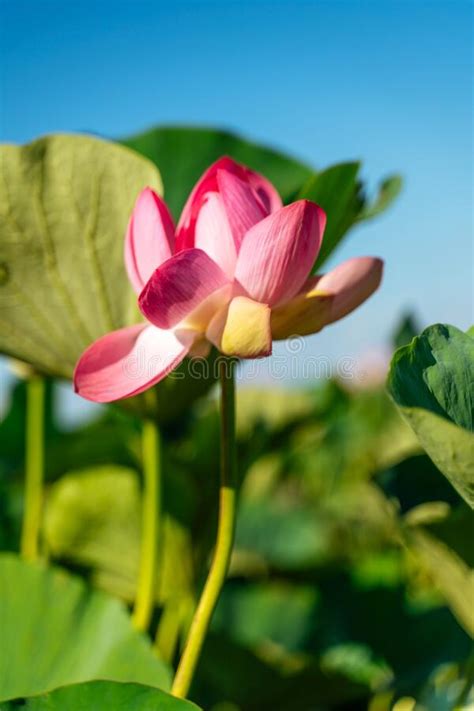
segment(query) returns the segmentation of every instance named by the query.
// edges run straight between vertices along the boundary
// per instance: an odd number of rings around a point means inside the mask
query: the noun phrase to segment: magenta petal
[[[143,290],[139,298],[139,305],[142,312],[149,321],[160,328],[171,328],[186,318],[209,296],[230,282],[220,267],[203,251],[199,249],[189,249],[179,253],[164,263],[155,271]]]
[[[381,281],[383,270],[383,260],[373,257],[361,257],[350,259],[340,264],[334,269],[317,280],[316,289],[320,293],[334,294],[334,299],[332,303],[330,322],[336,321],[351,312],[367,299],[378,287]]]
[[[207,196],[199,212],[195,227],[194,247],[204,250],[214,262],[220,266],[231,280],[234,274],[237,254],[235,242],[221,196],[215,192],[211,192]]]
[[[253,226],[244,236],[237,260],[235,279],[245,290],[252,299],[274,306],[285,302],[297,294],[311,270],[320,248],[326,220],[325,212],[313,202],[301,200],[279,210]]]
[[[261,202],[267,214],[274,212],[280,209],[283,205],[280,195],[270,181],[260,174],[256,172],[246,169],[247,179],[250,185],[255,191]]]
[[[218,173],[222,172],[237,177],[251,188],[253,195],[252,199],[258,201],[265,215],[282,207],[281,199],[276,190],[268,180],[258,173],[238,163],[228,156],[223,156],[210,166],[199,179],[192,191],[184,207],[178,223],[176,234],[176,252],[195,246],[195,226],[199,212],[208,193],[220,193],[220,188],[218,184]]]
[[[222,169],[231,172],[238,173],[242,168],[234,161],[226,156],[223,156],[211,165],[203,174],[194,187],[189,196],[184,207],[177,225],[176,234],[176,251],[180,251],[195,246],[194,239],[194,233],[196,221],[204,200],[208,193],[218,191],[217,182],[217,171]]]
[[[172,218],[164,201],[150,188],[145,188],[139,195],[129,222],[125,243],[125,263],[129,278],[136,292],[139,294],[155,269],[172,255],[174,250],[174,227]]]
[[[257,194],[251,185],[230,172],[222,170],[218,170],[217,175],[217,182],[219,190],[233,237],[238,250],[244,234],[255,224],[260,221],[270,213],[265,209]]]
[[[151,387],[171,372],[187,354],[193,342],[195,335],[189,331],[176,332],[161,330],[145,324],[140,324],[108,333],[90,345],[77,363],[74,375],[74,386],[77,393],[86,399],[102,403],[109,402],[135,395]]]

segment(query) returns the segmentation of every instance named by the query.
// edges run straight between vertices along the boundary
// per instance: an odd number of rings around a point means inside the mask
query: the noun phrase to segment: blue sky
[[[372,188],[383,175],[395,170],[405,175],[405,190],[397,204],[385,217],[354,231],[333,261],[360,254],[378,254],[387,261],[383,289],[358,313],[310,340],[308,349],[334,357],[356,356],[384,346],[402,310],[414,309],[422,326],[437,321],[451,322],[465,329],[472,321],[472,61],[472,3],[454,0],[425,2],[416,1],[246,2],[147,2],[143,0],[86,1],[0,0],[2,58],[0,140],[21,143],[47,132],[89,130],[111,137],[123,136],[160,123],[205,124],[228,128],[292,153],[318,166],[358,157],[364,161],[364,175]]]

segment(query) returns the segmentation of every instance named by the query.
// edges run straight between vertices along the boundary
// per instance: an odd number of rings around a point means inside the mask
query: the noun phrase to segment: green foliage
[[[161,192],[161,176],[151,163],[119,146],[86,136],[56,135],[40,139],[24,146],[2,145],[0,154],[3,185],[0,207],[0,229],[2,236],[2,250],[0,256],[3,272],[0,292],[2,307],[1,351],[32,364],[40,370],[59,376],[71,377],[75,363],[86,346],[106,332],[133,323],[137,318],[133,289],[124,287],[127,282],[123,260],[123,241],[128,219],[138,192],[148,184]]]
[[[23,707],[27,711],[89,711],[103,709],[108,709],[116,711],[169,711],[198,711],[198,707],[190,702],[176,698],[159,690],[136,684],[124,684],[107,681],[93,681],[86,683],[68,686],[43,695],[27,699]],[[0,707],[3,711],[13,711],[16,704],[5,704]]]
[[[404,513],[427,502],[444,502],[453,506],[459,504],[459,495],[446,478],[442,476],[432,461],[427,455],[417,453],[396,463],[392,466],[377,474],[375,480],[382,489],[387,497],[395,501],[400,512]]]
[[[334,165],[319,173],[315,173],[300,190],[298,197],[311,200],[319,204],[325,211],[327,215],[327,223],[322,246],[315,265],[316,271],[320,268],[339,244],[352,226],[359,222],[375,217],[389,207],[398,195],[401,189],[402,182],[400,176],[392,176],[384,180],[381,185],[379,194],[373,204],[369,204],[364,193],[362,182],[358,176],[361,165],[357,162],[351,162]]]
[[[360,164],[355,162],[335,165],[319,172],[303,163],[278,152],[247,141],[230,133],[213,129],[186,127],[156,127],[144,133],[122,139],[123,144],[135,150],[151,160],[158,166],[164,182],[166,200],[177,220],[188,195],[197,180],[207,167],[222,155],[228,155],[266,176],[276,187],[285,203],[304,198],[318,202],[328,214],[328,220],[321,252],[315,265],[318,269],[338,245],[351,227],[357,223],[374,217],[385,211],[397,197],[401,189],[402,182],[399,176],[391,176],[382,181],[378,194],[371,204],[365,196],[362,182],[358,176]]]
[[[346,703],[348,708],[361,711],[367,707],[368,688],[341,671],[320,664],[312,658],[284,654],[273,649],[251,650],[222,635],[213,633],[207,640],[192,692],[194,698],[207,700],[207,708],[225,708],[225,702],[229,703],[230,707],[250,711],[261,711],[266,708],[275,711],[306,711],[310,709],[341,709]],[[227,664],[222,664],[224,658]]]
[[[312,586],[286,582],[287,581],[269,581],[240,585],[236,582],[228,586],[220,601],[213,628],[231,637],[237,642],[249,648],[271,643],[292,652],[296,652],[304,647],[314,625],[314,618],[318,611],[318,591]]]
[[[133,149],[154,162],[159,168],[165,187],[165,198],[176,219],[177,219],[192,188],[203,172],[215,161],[223,155],[227,155],[261,173],[273,182],[285,202],[291,200],[312,171],[308,166],[281,153],[250,142],[229,132],[203,128],[185,127],[165,127],[154,128],[144,133],[122,139],[121,143]]]
[[[242,391],[239,395],[239,434],[240,512],[230,577],[219,606],[191,696],[204,709],[230,702],[241,711],[305,711],[309,708],[366,710],[370,699],[385,693],[421,698],[440,668],[451,665],[462,679],[470,648],[464,596],[473,561],[469,553],[472,522],[455,489],[421,450],[413,434],[382,389],[346,390],[340,383],[330,382],[308,391]],[[55,422],[54,411],[48,410],[48,480],[43,535],[50,557],[84,576],[89,584],[131,602],[138,560],[140,429],[137,420],[119,410],[111,409],[94,421],[66,432]],[[151,632],[166,659],[175,663],[207,565],[215,536],[216,489],[218,477],[219,423],[215,401],[202,402],[184,426],[171,424],[163,429],[165,531],[161,541],[163,566]],[[0,430],[0,442],[6,445],[0,461],[3,474],[2,503],[14,523],[21,510],[16,503],[22,475],[21,457],[23,392],[19,386]],[[451,585],[453,559],[462,573],[462,584]],[[72,635],[58,643],[66,648]],[[428,538],[435,550],[423,546]]]
[[[441,470],[470,505],[474,506],[474,339],[453,326],[435,325],[428,328],[408,345],[398,350],[393,357],[388,380],[388,387],[391,395],[403,415],[414,430],[424,448],[437,466]]]
[[[393,333],[392,339],[393,347],[396,349],[409,344],[414,337],[418,334],[420,330],[418,327],[414,313],[408,312],[402,316]]]
[[[407,347],[399,350],[394,356],[393,365],[390,375],[390,389],[398,405],[404,407],[420,407],[436,414],[470,431],[474,430],[474,340],[455,327],[437,324],[428,328]]]
[[[144,637],[132,629],[128,616],[122,604],[88,588],[82,580],[63,571],[40,564],[25,563],[9,553],[0,556],[0,610],[2,637],[0,672],[0,699],[7,700],[46,692],[63,685],[82,682],[100,678],[115,681],[144,683],[159,688],[168,688],[170,681],[170,670],[152,652]]]
[[[366,204],[364,208],[359,216],[359,220],[363,220],[370,219],[384,212],[398,197],[403,187],[403,181],[400,175],[391,175],[381,181],[379,188],[378,194],[372,203]]]
[[[50,490],[44,519],[44,540],[51,556],[78,565],[90,571],[91,580],[96,586],[121,597],[131,603],[134,599],[138,570],[140,546],[141,500],[138,477],[135,471],[118,466],[102,466],[66,473]],[[164,521],[162,556],[160,560],[160,575],[156,592],[156,600],[163,603],[176,597],[192,594],[193,585],[193,566],[188,532],[174,518],[167,514]],[[177,568],[176,559],[181,563]]]
[[[421,564],[444,596],[460,623],[473,638],[474,636],[474,611],[473,607],[474,591],[473,549],[470,542],[474,531],[474,513],[466,507],[454,513],[450,512],[448,506],[441,510],[433,504],[425,504],[412,510],[406,518],[408,525],[404,529],[406,544],[418,557]]]

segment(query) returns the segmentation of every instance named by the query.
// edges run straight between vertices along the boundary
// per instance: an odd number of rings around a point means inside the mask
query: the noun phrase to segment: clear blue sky
[[[400,171],[406,179],[404,194],[388,215],[355,231],[335,257],[336,261],[354,254],[379,254],[387,260],[384,287],[361,311],[310,341],[310,350],[335,356],[356,355],[384,345],[402,309],[415,309],[422,325],[441,320],[466,328],[472,321],[472,72],[472,5],[469,1],[365,0],[318,2],[147,2],[143,0],[61,0],[0,0],[2,33],[1,141],[24,142],[46,132],[88,130],[110,137],[123,136],[162,122],[214,125],[233,129],[251,138],[274,145],[319,166],[346,159],[361,158],[370,187],[388,171]]]

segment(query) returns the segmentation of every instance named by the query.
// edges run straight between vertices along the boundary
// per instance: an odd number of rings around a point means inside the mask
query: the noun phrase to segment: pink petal
[[[252,227],[244,236],[238,256],[235,277],[251,298],[273,306],[281,304],[290,299],[299,291],[310,271],[319,251],[326,220],[325,212],[314,203],[306,200],[300,200],[273,213]]]
[[[205,196],[210,192],[219,192],[217,174],[221,171],[235,176],[252,188],[254,199],[258,200],[265,215],[282,207],[281,199],[276,190],[268,180],[258,173],[238,163],[229,157],[223,156],[210,166],[199,179],[189,196],[178,223],[176,234],[176,247],[177,251],[195,246],[194,239],[195,224]]]
[[[136,292],[139,294],[155,269],[172,255],[174,250],[174,227],[172,218],[164,201],[150,188],[145,188],[139,195],[129,222],[125,243],[125,263],[129,278]]]
[[[195,224],[204,199],[208,192],[218,192],[217,183],[217,171],[220,169],[235,172],[241,168],[236,162],[225,156],[219,159],[208,168],[197,182],[190,194],[182,211],[176,230],[176,250],[180,251],[194,246],[194,234]]]
[[[74,387],[76,392],[86,399],[101,403],[110,402],[135,395],[153,386],[171,372],[183,359],[191,347],[195,336],[191,331],[174,332],[161,330],[145,324],[140,324],[108,333],[90,345],[77,363],[74,375]]]
[[[153,274],[140,295],[139,300],[139,305],[142,312],[149,321],[160,328],[171,328],[182,321],[201,305],[209,296],[229,283],[228,279],[220,267],[203,251],[199,249],[189,249],[179,253],[161,265]]]
[[[336,321],[351,312],[367,299],[378,287],[381,281],[383,270],[383,261],[374,257],[362,257],[350,259],[342,263],[330,272],[317,280],[316,288],[319,293],[334,294],[331,310],[330,322]]]
[[[235,242],[221,197],[218,193],[212,192],[207,195],[199,213],[195,226],[195,233],[194,246],[203,250],[216,262],[231,280],[234,274],[237,255]]]
[[[252,188],[254,189],[268,214],[279,210],[283,205],[280,195],[270,181],[260,174],[249,169],[246,169],[246,173],[248,181]]]
[[[217,170],[217,182],[219,190],[231,230],[238,250],[243,237],[250,227],[260,221],[270,213],[266,210],[251,185],[230,172],[222,170]]]

